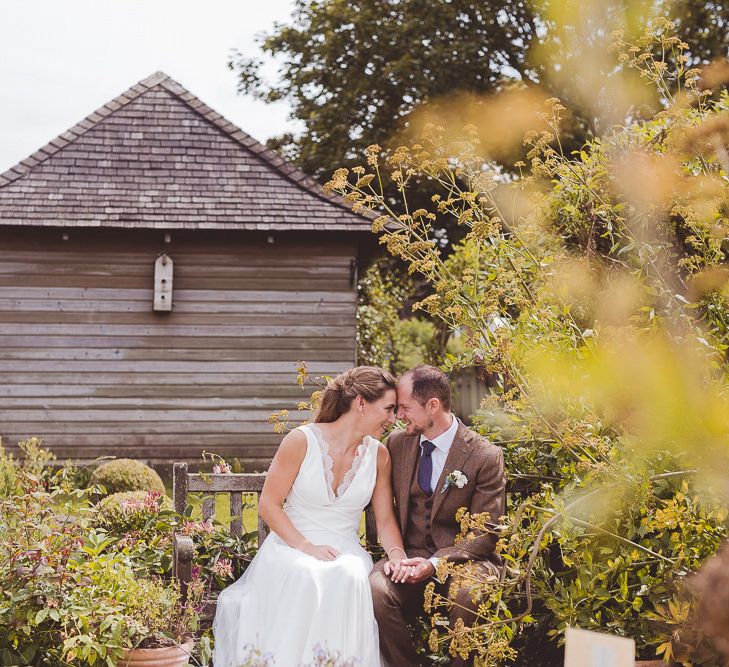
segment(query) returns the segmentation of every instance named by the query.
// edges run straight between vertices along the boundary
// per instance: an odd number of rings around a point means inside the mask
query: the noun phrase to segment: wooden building
[[[156,463],[178,460],[197,461],[203,449],[238,458],[260,468],[270,459],[280,439],[267,420],[272,411],[295,406],[307,396],[295,383],[296,360],[304,359],[315,374],[334,374],[354,364],[357,257],[371,242],[370,224],[303,174],[230,123],[161,72],[132,87],[0,177],[0,434],[10,450],[21,439],[38,434],[61,459],[88,460],[100,455],[129,456]]]

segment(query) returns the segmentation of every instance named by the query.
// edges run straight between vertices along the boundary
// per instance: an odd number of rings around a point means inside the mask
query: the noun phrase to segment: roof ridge
[[[368,213],[354,213],[352,205],[341,197],[326,192],[320,183],[287,161],[277,153],[255,139],[239,127],[214,110],[172,78],[167,76],[165,80],[160,82],[161,86],[178,97],[192,109],[213,125],[259,157],[266,163],[296,185],[313,195],[328,202],[338,206],[355,215],[360,215],[364,218],[375,217]]]
[[[236,125],[210,107],[163,71],[158,71],[143,79],[84,118],[76,124],[0,175],[0,189],[26,175],[53,155],[82,135],[119,109],[136,99],[149,90],[159,86],[174,95],[208,122],[251,152],[292,183],[316,197],[339,207],[354,215],[367,219],[374,217],[369,212],[355,213],[351,204],[339,196],[326,192],[318,182],[288,162],[275,152],[256,140]]]
[[[53,139],[33,153],[0,175],[0,188],[5,186],[24,176],[53,155],[95,126],[114,112],[137,98],[148,90],[170,77],[163,72],[159,71],[134,85],[87,116],[70,128]]]

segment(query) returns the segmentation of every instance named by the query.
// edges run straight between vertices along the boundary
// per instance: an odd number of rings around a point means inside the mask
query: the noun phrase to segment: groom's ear
[[[427,401],[426,405],[428,410],[431,415],[439,411],[441,407],[441,401],[437,398],[433,397]]]

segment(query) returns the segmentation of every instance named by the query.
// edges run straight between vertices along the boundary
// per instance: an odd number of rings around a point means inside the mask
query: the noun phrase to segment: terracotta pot
[[[118,667],[183,667],[188,664],[190,655],[194,645],[194,641],[188,641],[180,647],[175,646],[171,647],[144,649],[136,649],[125,651],[118,663]]]

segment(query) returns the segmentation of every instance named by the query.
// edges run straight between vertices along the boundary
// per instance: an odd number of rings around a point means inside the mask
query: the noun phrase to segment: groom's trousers
[[[370,577],[375,615],[378,623],[381,653],[388,667],[417,667],[421,662],[414,648],[408,624],[423,612],[424,592],[430,578],[416,584],[394,583],[383,571],[386,559],[382,559],[375,564]],[[477,606],[472,600],[470,590],[462,587],[456,594],[449,615],[450,626],[454,627],[457,619],[461,618],[466,625],[472,624],[476,619],[475,610]],[[493,576],[496,568],[490,563],[474,564],[478,570],[483,569],[483,574]],[[459,667],[472,664],[472,660],[458,657],[451,662],[452,667]],[[441,585],[445,595],[448,587],[447,583]]]

